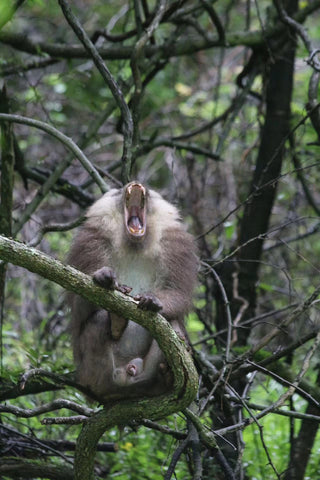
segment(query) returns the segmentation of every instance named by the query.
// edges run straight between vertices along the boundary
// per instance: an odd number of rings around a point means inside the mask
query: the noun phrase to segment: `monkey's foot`
[[[93,278],[94,282],[98,284],[100,286],[107,289],[115,289],[118,285],[116,279],[116,275],[114,271],[111,268],[107,267],[102,267],[102,268],[98,270],[93,274]]]
[[[148,310],[154,312],[158,312],[162,309],[162,305],[160,301],[156,296],[151,293],[147,293],[145,294],[140,294],[135,296],[134,299],[138,301],[139,301],[138,308],[142,309],[143,310]]]

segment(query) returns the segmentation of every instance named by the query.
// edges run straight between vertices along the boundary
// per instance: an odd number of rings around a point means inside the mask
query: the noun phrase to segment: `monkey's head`
[[[145,238],[147,223],[147,199],[148,193],[145,187],[140,183],[135,180],[124,187],[124,217],[126,233],[131,241],[136,242],[140,242]]]
[[[93,229],[89,231],[98,231],[110,241],[114,249],[118,251],[123,247],[123,242],[128,243],[134,248],[150,248],[155,245],[159,244],[163,232],[169,228],[181,228],[180,218],[177,209],[173,205],[169,203],[158,193],[147,188],[137,181],[133,181],[120,189],[113,189],[106,193],[89,208],[86,215],[87,219],[87,227]]]

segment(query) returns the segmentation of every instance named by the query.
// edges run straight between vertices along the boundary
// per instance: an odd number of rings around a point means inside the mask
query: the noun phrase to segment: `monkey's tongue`
[[[143,231],[143,225],[138,216],[131,216],[128,222],[128,227],[131,233],[135,234],[140,232]]]

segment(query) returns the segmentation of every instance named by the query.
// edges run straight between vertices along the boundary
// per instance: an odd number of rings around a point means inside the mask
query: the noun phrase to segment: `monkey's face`
[[[147,192],[144,186],[138,182],[131,182],[125,187],[124,196],[124,212],[125,226],[127,234],[132,241],[141,241],[144,239],[146,232],[146,225],[147,217],[146,219],[147,203]]]

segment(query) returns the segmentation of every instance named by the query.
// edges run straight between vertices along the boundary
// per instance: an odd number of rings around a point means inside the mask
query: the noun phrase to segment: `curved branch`
[[[207,11],[210,18],[213,24],[216,28],[219,38],[222,42],[225,42],[225,33],[224,28],[219,17],[214,9],[210,3],[206,0],[201,0],[202,5],[203,5],[205,10]]]
[[[157,397],[133,401],[126,401],[112,403],[89,419],[79,436],[76,454],[76,468],[75,479],[93,479],[93,466],[97,443],[104,432],[109,428],[116,425],[124,425],[133,420],[140,420],[144,418],[155,420],[181,410],[188,406],[196,395],[198,384],[198,377],[190,355],[183,344],[170,325],[161,315],[143,311],[137,308],[137,303],[130,297],[124,295],[117,291],[108,291],[95,285],[91,277],[46,255],[38,250],[27,247],[21,243],[0,236],[0,259],[18,265],[51,280],[65,288],[82,296],[91,302],[105,309],[116,313],[121,316],[131,319],[149,330],[152,335],[158,342],[173,373],[174,379],[173,392]]]
[[[104,194],[108,189],[106,184],[98,172],[82,151],[73,140],[65,135],[55,128],[49,124],[41,121],[18,115],[8,114],[0,114],[0,121],[6,121],[11,123],[15,123],[28,125],[42,130],[51,135],[57,139],[67,147],[75,156],[81,163],[100,188]]]
[[[192,380],[197,377],[192,361],[183,344],[170,325],[161,315],[137,309],[137,302],[133,298],[118,291],[107,291],[94,283],[91,277],[33,248],[28,247],[22,243],[10,239],[0,235],[0,258],[5,261],[20,266],[40,275],[79,295],[102,308],[116,313],[121,316],[131,319],[148,330],[157,340],[172,370],[176,372],[174,384],[175,388],[174,398],[180,399],[189,388],[188,379],[189,373]]]

